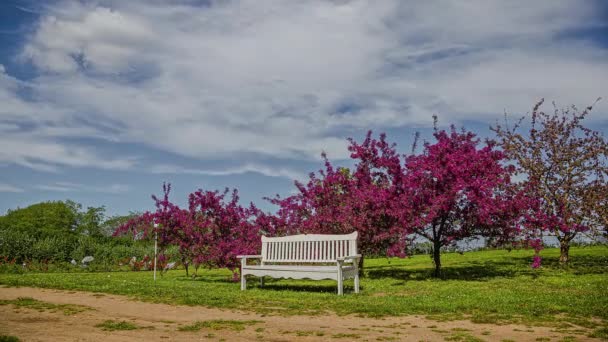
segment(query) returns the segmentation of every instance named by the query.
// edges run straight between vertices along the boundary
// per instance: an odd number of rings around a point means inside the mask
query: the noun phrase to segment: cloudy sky
[[[150,193],[159,193],[163,180],[173,183],[178,203],[192,190],[237,187],[243,200],[252,201],[270,210],[261,197],[290,193],[294,179],[305,179],[307,173],[321,167],[319,154],[325,150],[333,161],[348,164],[345,137],[361,138],[368,129],[386,133],[406,153],[415,130],[427,136],[433,112],[438,114],[443,125],[456,124],[489,136],[488,127],[508,112],[515,118],[525,114],[537,100],[543,97],[562,106],[573,104],[583,107],[604,96],[587,123],[608,134],[608,4],[602,0],[492,1],[318,0],[304,1],[272,0],[180,1],[130,0],[69,1],[1,0],[0,5],[0,211],[45,200],[70,199],[92,206],[105,205],[111,214],[152,208]]]

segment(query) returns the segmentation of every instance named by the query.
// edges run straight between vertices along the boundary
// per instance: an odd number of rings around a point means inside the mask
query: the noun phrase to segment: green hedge
[[[82,268],[81,261],[85,256],[93,256],[95,260],[88,265],[87,269],[94,270],[111,270],[120,269],[121,264],[128,268],[128,262],[133,256],[140,260],[146,255],[152,256],[154,252],[152,243],[148,241],[136,241],[126,238],[119,238],[107,237],[95,238],[83,235],[79,236],[64,236],[35,238],[23,232],[7,230],[0,230],[0,271],[20,271],[20,267],[24,270],[41,270],[45,271],[53,269],[69,270],[78,268]],[[70,264],[71,260],[76,260],[77,266]],[[22,267],[25,262],[26,267]]]

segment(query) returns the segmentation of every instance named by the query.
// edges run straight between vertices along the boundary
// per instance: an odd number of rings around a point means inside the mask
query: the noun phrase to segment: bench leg
[[[241,275],[241,289],[242,291],[246,290],[246,278],[244,274],[242,272]]]
[[[355,275],[354,282],[354,289],[355,293],[359,293],[359,291],[360,283],[358,271]]]
[[[337,285],[338,295],[343,295],[343,281],[344,281],[343,277],[342,264],[343,263],[342,261],[338,261],[337,270]]]

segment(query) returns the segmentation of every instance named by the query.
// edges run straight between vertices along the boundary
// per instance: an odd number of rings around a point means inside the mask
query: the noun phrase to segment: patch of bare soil
[[[418,316],[393,317],[375,319],[351,316],[343,317],[333,315],[323,316],[266,316],[246,312],[141,302],[122,296],[32,288],[4,288],[0,289],[0,300],[14,300],[20,297],[31,297],[37,300],[57,304],[73,304],[91,308],[71,315],[58,311],[42,311],[11,305],[0,305],[0,335],[14,335],[25,341],[193,341],[218,340],[233,341],[327,341],[466,341],[473,337],[487,341],[531,341],[544,340],[559,341],[568,335],[545,327],[530,327],[515,325],[476,324],[466,321],[437,322]],[[198,331],[180,331],[195,322],[210,320],[262,321],[242,325],[226,324],[203,324]],[[107,331],[95,326],[108,320],[120,322],[124,321],[137,325],[140,329]],[[575,337],[577,341],[594,341],[581,331]]]

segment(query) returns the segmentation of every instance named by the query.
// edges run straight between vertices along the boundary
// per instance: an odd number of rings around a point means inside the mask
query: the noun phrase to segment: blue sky
[[[589,126],[608,134],[608,5],[603,1],[472,1],[448,0],[441,2],[388,0],[230,1],[179,1],[131,0],[66,1],[1,0],[0,10],[0,212],[41,201],[71,199],[89,206],[106,205],[109,215],[152,209],[150,194],[160,192],[163,180],[173,183],[175,201],[183,204],[187,194],[197,189],[239,188],[243,202],[252,201],[268,211],[274,209],[261,198],[293,192],[293,179],[306,179],[306,173],[321,168],[320,154],[323,150],[338,164],[349,165],[346,137],[362,137],[368,129],[385,133],[407,153],[416,130],[428,137],[432,113],[438,114],[442,125],[456,124],[489,136],[488,126],[501,119],[505,111],[515,118],[525,114],[540,97],[564,106],[574,104],[583,107],[603,97],[588,120]]]

